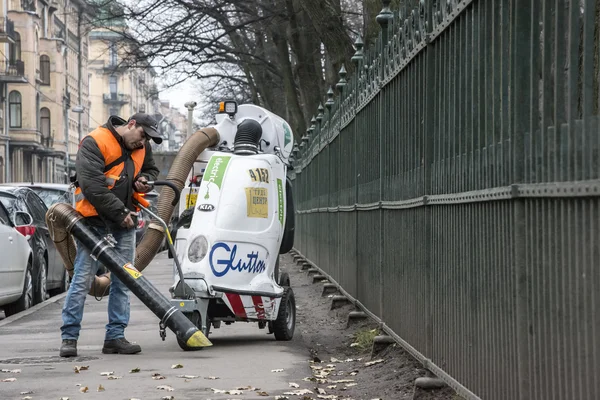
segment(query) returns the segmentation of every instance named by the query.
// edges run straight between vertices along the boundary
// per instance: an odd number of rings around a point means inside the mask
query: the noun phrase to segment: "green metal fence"
[[[600,399],[600,169],[599,165],[600,101],[600,5],[598,0],[414,0],[406,10],[390,12],[387,0],[378,20],[383,30],[374,48],[363,49],[359,40],[354,60],[357,72],[347,77],[344,70],[296,151],[293,179],[297,209],[296,249],[326,272],[365,308],[383,321],[389,333],[466,397],[492,399]]]

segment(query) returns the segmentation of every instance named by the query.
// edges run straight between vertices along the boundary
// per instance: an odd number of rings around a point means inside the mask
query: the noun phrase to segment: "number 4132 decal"
[[[252,181],[256,182],[260,182],[269,183],[269,170],[265,168],[254,168],[256,169],[252,169],[248,170],[248,172]]]

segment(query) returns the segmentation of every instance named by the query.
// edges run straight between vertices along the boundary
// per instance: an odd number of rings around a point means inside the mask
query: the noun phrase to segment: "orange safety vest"
[[[105,166],[108,166],[122,156],[122,148],[120,144],[109,129],[103,127],[99,127],[89,134],[96,142],[104,158]],[[95,208],[84,196],[79,185],[75,191],[76,210],[85,217],[97,216],[98,214]],[[104,172],[108,189],[111,190],[119,179],[126,163],[123,161]],[[145,157],[145,146],[139,149],[135,149],[130,155],[134,163],[134,176],[138,176],[141,170]],[[134,192],[133,197],[145,206],[149,204],[140,194]]]

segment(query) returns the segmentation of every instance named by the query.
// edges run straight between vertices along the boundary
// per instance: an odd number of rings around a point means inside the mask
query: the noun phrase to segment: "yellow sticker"
[[[246,195],[247,201],[247,216],[251,218],[268,218],[268,190],[265,188],[245,188]]]
[[[180,307],[184,307],[185,303],[184,302],[180,302]]]
[[[187,194],[186,196],[186,200],[185,205],[186,203],[186,208],[191,208],[195,206],[197,198],[197,193],[193,194]]]
[[[137,279],[142,276],[142,273],[137,270],[131,263],[128,263],[123,266],[123,267],[127,273],[128,273],[135,279]]]

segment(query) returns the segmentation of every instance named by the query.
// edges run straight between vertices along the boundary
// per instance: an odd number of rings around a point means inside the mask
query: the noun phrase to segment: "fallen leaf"
[[[274,369],[270,371],[274,373],[282,372],[285,370],[283,369]]]
[[[90,390],[89,389],[86,385],[85,387],[82,387],[78,390],[82,393],[86,393]]]
[[[339,380],[331,381],[331,383],[347,383],[354,382],[354,380],[350,379],[343,379]]]
[[[108,377],[108,380],[117,380],[123,378],[120,376],[114,376],[112,375]]]
[[[178,369],[183,368],[183,365],[181,364],[175,364],[170,367],[173,369]]]
[[[199,378],[199,376],[191,375],[179,375],[176,377],[187,379],[194,379]]]
[[[5,378],[7,379],[3,379],[2,382],[13,382],[17,380],[16,378]]]
[[[166,385],[161,385],[156,387],[156,388],[160,390],[173,391],[175,390],[170,386]]]
[[[165,396],[160,398],[162,399],[160,400],[175,400],[175,397],[173,396]]]
[[[98,387],[97,391],[100,392],[106,391],[105,390],[105,388],[100,384]]]
[[[358,374],[358,371],[354,371],[349,374],[352,376],[354,376]]]
[[[353,343],[349,345],[351,346],[349,347],[355,347],[359,346],[359,343]]]
[[[140,368],[133,368],[135,369],[131,369],[130,372],[131,373],[136,373],[140,372]]]
[[[295,383],[291,382],[289,383],[289,387],[294,388],[299,388],[299,385]]]
[[[235,395],[243,395],[244,393],[244,391],[235,389],[236,390],[230,390],[226,392],[226,394]]]
[[[318,395],[317,397],[320,399],[333,400],[338,399],[338,396],[336,395]],[[348,400],[350,399],[345,399]]]
[[[26,396],[21,399],[23,400],[31,400],[34,398],[30,396]]]
[[[303,381],[311,382],[315,382],[316,380],[316,378],[312,377],[307,377],[303,378]]]
[[[69,397],[61,397],[60,400],[70,400]]]
[[[110,376],[114,374],[114,371],[109,371],[111,372],[101,372],[100,375],[103,376]]]
[[[159,374],[156,375],[153,375],[152,378],[154,380],[163,380],[167,378]]]
[[[276,395],[275,400],[288,400],[290,399],[286,396],[277,396]]]
[[[24,391],[19,393],[22,395],[25,395],[34,394],[34,391]]]
[[[383,359],[379,359],[377,360],[376,360],[368,362],[365,363],[365,366],[370,366],[384,362],[384,360]]]
[[[3,368],[2,372],[11,373],[21,373],[21,369],[5,370]]]
[[[74,372],[76,373],[80,373],[80,371],[87,370],[89,369],[89,366],[75,366],[74,368]]]
[[[227,394],[227,391],[226,390],[222,390],[213,388],[210,389],[216,394]]]
[[[325,390],[321,388],[316,388],[318,394],[325,395],[327,394]]]
[[[338,388],[337,387],[337,385],[330,385],[328,386],[327,387],[327,388],[332,389]]]
[[[302,390],[297,390],[290,392],[284,392],[285,395],[294,395],[298,396],[302,395],[313,394],[313,392],[307,389],[300,389]]]
[[[348,387],[352,387],[357,386],[357,383],[348,383],[344,386]]]
[[[205,379],[210,380],[215,380],[220,379],[219,377],[211,376],[207,377],[203,378]]]
[[[247,387],[238,387],[235,389],[239,390],[248,391],[252,391],[261,390],[251,386],[245,386]]]
[[[268,393],[264,391],[260,391],[260,392],[255,393],[260,396],[269,396],[269,394]]]

